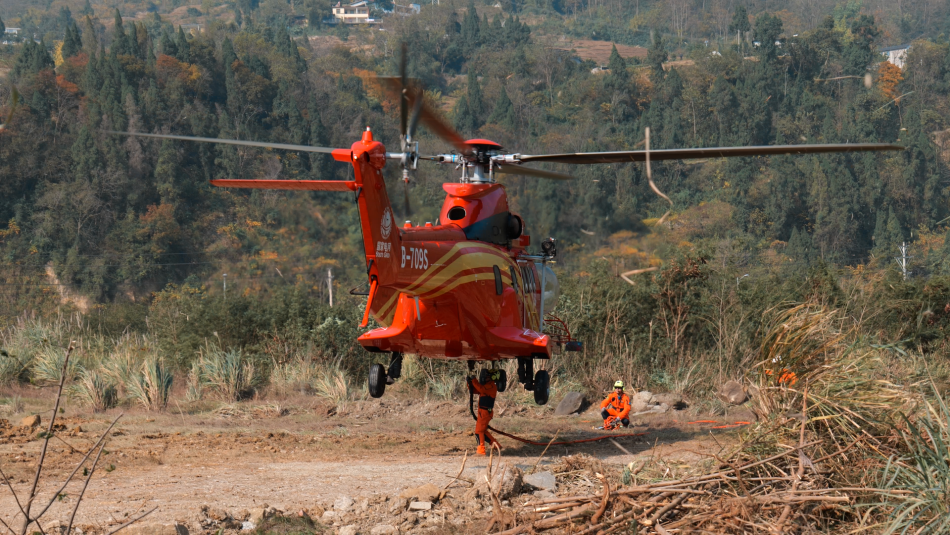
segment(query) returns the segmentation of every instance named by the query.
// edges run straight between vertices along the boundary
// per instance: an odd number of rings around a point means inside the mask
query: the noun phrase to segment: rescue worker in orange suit
[[[614,390],[601,404],[601,415],[604,420],[604,424],[603,429],[608,430],[615,429],[621,426],[625,427],[629,426],[629,419],[627,418],[631,410],[631,403],[628,395],[624,393],[624,384],[622,380],[617,380],[614,385]]]
[[[486,456],[486,445],[498,444],[488,431],[489,423],[493,415],[494,402],[497,395],[496,381],[501,377],[499,371],[483,369],[478,379],[471,377],[467,378],[470,392],[479,394],[477,417],[475,429],[476,438],[478,442],[477,454]]]

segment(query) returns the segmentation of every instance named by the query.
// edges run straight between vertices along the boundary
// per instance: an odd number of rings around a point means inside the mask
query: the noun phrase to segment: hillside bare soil
[[[402,491],[428,483],[445,488],[459,471],[464,453],[474,451],[473,425],[465,400],[450,402],[387,398],[350,403],[340,414],[321,405],[244,403],[186,411],[175,409],[159,414],[128,410],[118,422],[99,469],[86,492],[76,522],[85,533],[105,531],[146,510],[158,507],[145,521],[152,523],[181,523],[191,532],[214,531],[228,525],[209,524],[208,510],[243,521],[255,509],[270,507],[289,513],[304,512],[331,527],[354,523],[368,528],[376,523],[391,524],[412,532],[441,525],[468,525],[487,513],[479,503],[465,508],[460,501],[488,463],[484,457],[467,459],[465,471],[431,512],[407,513],[391,504]],[[549,448],[542,459],[543,446],[526,445],[501,436],[503,459],[527,472],[543,470],[568,455],[587,454],[618,472],[629,462],[648,461],[647,472],[663,478],[680,476],[736,440],[736,428],[716,429],[712,422],[729,422],[737,418],[705,418],[689,410],[635,418],[635,425],[623,432],[643,435]],[[57,437],[52,440],[41,487],[43,504],[119,411],[93,415],[68,409],[59,420]],[[589,438],[604,434],[591,428],[599,423],[594,410],[566,417],[554,417],[552,407],[513,406],[491,423],[500,429],[540,442]],[[42,441],[35,437],[40,430],[17,426],[22,414],[8,415],[6,425],[0,425],[0,465],[22,494],[29,487]],[[81,480],[71,484],[45,517],[46,522],[67,520],[81,487]],[[592,484],[582,474],[573,479],[558,476],[559,490]],[[349,514],[326,513],[342,496],[354,500]],[[5,488],[0,494],[0,509],[8,518],[17,506]]]

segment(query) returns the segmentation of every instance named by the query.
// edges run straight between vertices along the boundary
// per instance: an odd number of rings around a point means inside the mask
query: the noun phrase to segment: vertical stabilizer
[[[386,161],[385,147],[380,143],[373,140],[372,132],[367,128],[360,142],[354,143],[349,154],[333,154],[337,160],[349,158],[354,168],[356,188],[368,274],[371,280],[376,277],[378,284],[387,285],[395,282],[398,268],[395,262],[400,246],[400,233],[392,209],[382,174],[382,169]]]

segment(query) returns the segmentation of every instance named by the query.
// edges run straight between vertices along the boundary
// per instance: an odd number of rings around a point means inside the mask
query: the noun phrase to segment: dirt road
[[[472,422],[465,404],[386,398],[353,403],[342,415],[320,406],[239,404],[212,410],[193,409],[194,414],[128,412],[120,420],[77,514],[77,524],[96,532],[157,505],[148,522],[179,522],[197,529],[201,505],[225,510],[238,518],[238,511],[270,506],[288,512],[303,510],[319,516],[342,496],[376,503],[405,489],[431,482],[441,487],[450,482],[459,469],[464,451],[473,452]],[[552,446],[541,460],[544,447],[527,445],[499,436],[506,460],[529,472],[539,461],[541,469],[565,455],[588,454],[619,469],[631,461],[650,460],[650,470],[663,477],[677,477],[706,460],[736,438],[735,429],[712,429],[713,423],[689,423],[704,419],[689,410],[636,419],[632,431],[643,435],[568,446]],[[50,445],[39,503],[45,503],[118,412],[94,415],[68,411],[60,420],[64,425]],[[595,412],[556,418],[550,408],[519,407],[492,421],[497,427],[541,442],[595,437],[603,433],[591,429],[598,421]],[[0,439],[0,465],[22,495],[29,486],[42,441],[35,438],[37,430],[7,426]],[[78,480],[67,488],[44,518],[48,521],[67,519],[82,485]],[[9,522],[18,508],[8,491],[0,492],[0,515]],[[473,480],[486,466],[484,457],[469,460],[463,479]],[[15,426],[20,415],[8,417]],[[710,422],[730,421],[721,417]]]

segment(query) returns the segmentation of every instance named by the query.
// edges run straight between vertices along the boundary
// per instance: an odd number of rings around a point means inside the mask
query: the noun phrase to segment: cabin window
[[[502,295],[503,291],[503,283],[501,273],[499,266],[495,265],[493,269],[495,281],[495,289],[497,295]]]
[[[466,215],[466,212],[464,208],[460,206],[457,206],[450,209],[447,215],[450,220],[454,221],[458,221],[464,219]]]

